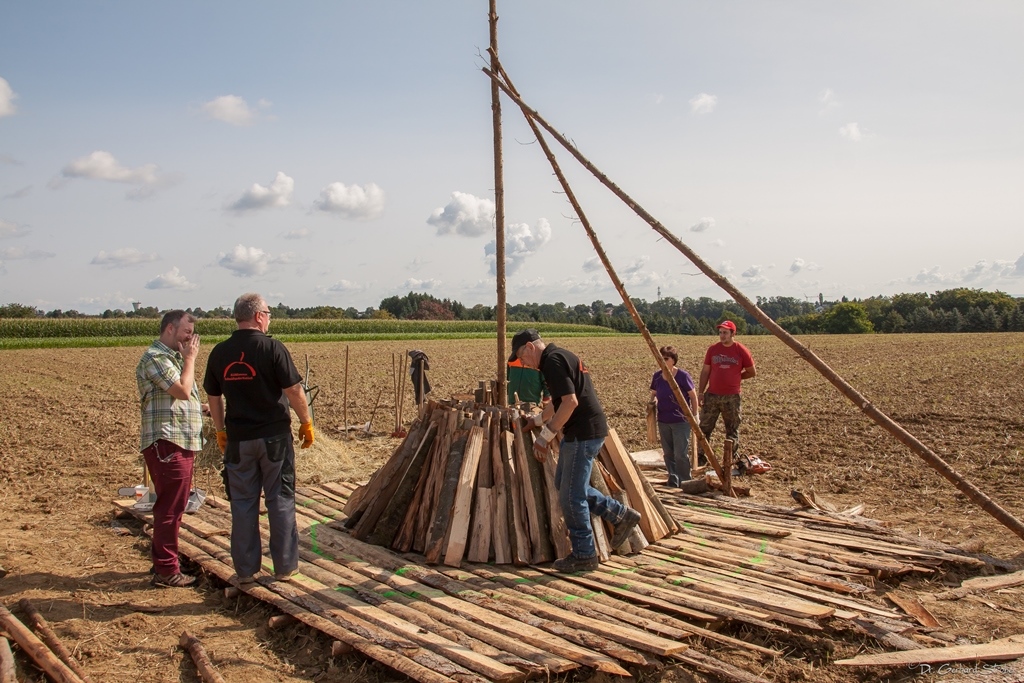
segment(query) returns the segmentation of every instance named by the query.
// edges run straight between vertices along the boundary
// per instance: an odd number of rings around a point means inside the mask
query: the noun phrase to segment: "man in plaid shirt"
[[[154,575],[153,584],[158,586],[185,587],[194,584],[196,577],[180,573],[178,554],[178,532],[190,492],[195,453],[202,449],[202,410],[195,378],[195,360],[199,347],[199,336],[194,334],[195,318],[181,309],[166,313],[161,320],[160,336],[144,353],[136,369],[141,405],[141,448],[157,498],[153,511],[152,555]]]

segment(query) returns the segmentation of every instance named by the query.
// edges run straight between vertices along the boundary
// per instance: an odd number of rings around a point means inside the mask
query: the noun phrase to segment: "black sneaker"
[[[678,487],[679,483],[679,476],[674,474],[669,475],[666,484],[669,487]]]
[[[637,510],[627,507],[623,517],[622,521],[615,525],[614,533],[608,543],[612,549],[616,549],[624,543],[633,529],[641,519],[641,515]]]
[[[599,566],[599,559],[596,555],[589,558],[579,558],[571,554],[564,558],[554,561],[552,565],[556,572],[569,574],[584,571],[591,571],[596,570]]]

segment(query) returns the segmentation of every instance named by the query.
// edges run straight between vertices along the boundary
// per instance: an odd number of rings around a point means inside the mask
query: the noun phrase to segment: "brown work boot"
[[[641,515],[637,510],[627,507],[622,520],[615,526],[614,532],[609,542],[611,548],[616,549],[623,544],[641,519]]]
[[[596,570],[599,566],[599,559],[596,555],[589,558],[579,558],[572,554],[564,558],[554,561],[552,565],[556,572],[569,574],[584,571],[589,571]]]

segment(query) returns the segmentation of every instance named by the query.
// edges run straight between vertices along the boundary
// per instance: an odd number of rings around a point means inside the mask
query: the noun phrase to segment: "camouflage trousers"
[[[733,451],[734,458],[739,450],[739,427],[741,423],[741,395],[737,394],[725,395],[718,395],[706,392],[700,414],[700,429],[709,441],[718,421],[720,415],[724,424],[725,438],[733,440],[734,444]],[[705,457],[703,451],[698,444],[698,463],[705,464]]]

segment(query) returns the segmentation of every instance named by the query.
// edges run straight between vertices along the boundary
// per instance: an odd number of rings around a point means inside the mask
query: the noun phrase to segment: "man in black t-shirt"
[[[641,518],[639,513],[590,486],[593,461],[599,452],[608,433],[606,417],[592,385],[589,373],[581,360],[573,353],[542,341],[536,330],[526,329],[513,336],[510,362],[518,359],[526,367],[540,370],[552,398],[553,410],[546,408],[543,414],[548,420],[534,438],[534,455],[537,460],[544,461],[557,431],[563,431],[555,477],[555,483],[572,546],[572,554],[555,561],[554,569],[566,573],[596,569],[599,564],[591,524],[591,512],[616,526],[610,544],[614,550],[623,543]]]
[[[232,514],[231,553],[239,584],[251,583],[261,567],[262,558],[259,516],[261,488],[265,496],[270,530],[269,544],[276,579],[287,580],[298,571],[298,537],[295,516],[295,461],[289,404],[299,418],[301,447],[308,448],[314,441],[313,427],[301,378],[288,351],[281,342],[267,336],[271,312],[260,294],[247,293],[235,302],[233,314],[238,328],[229,338],[214,347],[208,360],[203,386],[207,393],[218,444],[224,456],[227,492]]]

